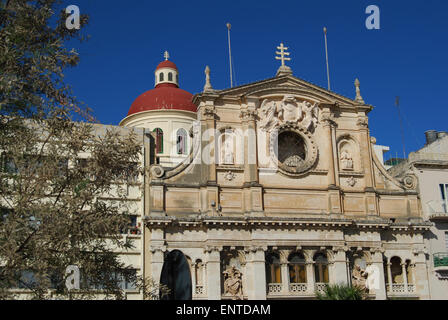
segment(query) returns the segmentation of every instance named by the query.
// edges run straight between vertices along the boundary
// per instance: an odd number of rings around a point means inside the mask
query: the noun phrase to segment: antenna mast
[[[323,28],[325,40],[326,62],[327,68],[328,89],[329,90],[331,90],[330,79],[330,74],[329,65],[328,54],[327,37],[327,28],[325,27]]]
[[[229,55],[230,73],[230,81],[231,89],[233,86],[233,77],[232,62],[231,45],[230,32],[231,28],[231,24],[229,23],[226,24],[228,31],[228,39],[229,51]]]
[[[403,159],[406,159],[405,143],[404,132],[403,120],[402,120],[400,108],[400,99],[398,95],[396,98],[396,102],[395,102],[398,112],[399,119],[400,123],[401,133],[402,139],[403,155]]]

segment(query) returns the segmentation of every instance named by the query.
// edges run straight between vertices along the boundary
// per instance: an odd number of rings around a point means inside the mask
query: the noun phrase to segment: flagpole
[[[233,80],[232,63],[231,45],[230,32],[231,28],[231,24],[229,23],[227,23],[228,35],[229,54],[229,61],[230,67],[229,65],[230,71],[230,83],[231,89],[233,86]]]
[[[400,123],[401,133],[402,140],[403,154],[403,159],[406,159],[405,142],[404,132],[404,128],[401,114],[400,107],[400,99],[397,95],[396,100],[396,106],[398,110],[398,114]]]
[[[328,56],[327,36],[327,28],[325,27],[323,28],[325,40],[326,62],[327,68],[328,89],[329,90],[331,90],[330,79],[329,63]]]

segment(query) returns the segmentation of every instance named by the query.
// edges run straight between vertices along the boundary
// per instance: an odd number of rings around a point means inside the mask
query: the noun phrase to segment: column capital
[[[255,121],[257,116],[257,112],[253,110],[247,109],[243,109],[245,110],[241,110],[240,117],[243,121]]]
[[[153,254],[158,252],[165,253],[167,251],[167,247],[165,246],[151,246],[149,249],[149,251]]]
[[[223,248],[220,246],[210,246],[208,245],[204,247],[204,253],[210,253],[217,252],[221,252]]]

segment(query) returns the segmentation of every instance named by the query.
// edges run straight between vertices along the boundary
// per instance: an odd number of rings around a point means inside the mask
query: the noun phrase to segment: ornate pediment
[[[286,94],[290,93],[299,94],[303,96],[315,97],[313,98],[322,102],[331,104],[335,103],[346,106],[359,106],[364,104],[351,98],[341,95],[291,75],[285,75],[251,83],[249,84],[222,90],[216,90],[215,93],[220,98],[228,98],[232,97],[236,98],[240,97],[241,98],[252,96],[260,97],[277,93],[280,94]],[[371,106],[365,105],[366,108],[371,109]]]

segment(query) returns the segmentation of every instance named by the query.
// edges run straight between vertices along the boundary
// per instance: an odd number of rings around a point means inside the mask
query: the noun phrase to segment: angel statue
[[[317,102],[313,105],[312,106],[310,102],[304,100],[303,106],[303,110],[305,114],[304,118],[302,122],[303,126],[308,130],[311,130],[311,128],[316,127],[318,119],[319,114],[319,110]]]
[[[268,102],[266,98],[262,103],[261,107],[261,111],[264,116],[264,120],[262,124],[261,125],[261,129],[265,131],[268,131],[278,123],[278,118],[276,117],[277,109],[277,105],[275,101]]]

